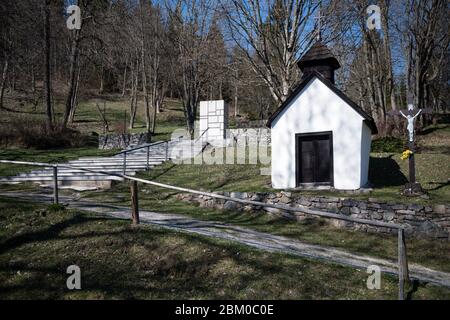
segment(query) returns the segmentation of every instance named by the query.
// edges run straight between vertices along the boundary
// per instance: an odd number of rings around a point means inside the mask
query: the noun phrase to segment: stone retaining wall
[[[450,228],[450,205],[442,205],[425,206],[416,204],[402,204],[388,203],[375,199],[363,201],[346,198],[315,196],[302,196],[294,195],[289,192],[269,193],[218,192],[220,194],[237,198],[273,204],[281,204],[296,207],[302,206],[332,212],[357,218],[383,221],[402,224],[406,226],[406,234],[426,238],[449,240]],[[299,213],[287,212],[279,209],[264,207],[256,207],[252,205],[245,205],[231,201],[226,201],[205,196],[189,194],[178,194],[178,199],[185,201],[195,202],[202,207],[208,207],[226,210],[256,212],[263,210],[270,213],[301,221],[312,216]],[[390,233],[396,232],[396,229],[383,228],[352,223],[335,219],[325,219],[334,226],[371,232]]]
[[[264,140],[269,147],[271,144],[271,136],[270,129],[266,128],[240,128],[238,129],[229,129],[228,132],[229,138],[234,138],[238,144],[243,142],[243,139],[247,139],[247,145],[255,145],[261,141]]]
[[[99,135],[99,149],[107,149],[105,150],[114,149],[124,149],[131,145],[135,145],[142,144],[150,142],[151,136],[149,133],[135,133],[131,134],[115,134]]]

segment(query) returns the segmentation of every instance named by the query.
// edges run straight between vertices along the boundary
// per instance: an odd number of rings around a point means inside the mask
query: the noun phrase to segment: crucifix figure
[[[410,95],[408,98],[408,110],[392,110],[387,114],[395,116],[401,115],[407,120],[408,142],[408,148],[412,153],[408,156],[409,164],[409,183],[405,189],[410,194],[415,194],[423,192],[421,186],[416,182],[415,171],[415,166],[414,153],[415,149],[414,130],[414,122],[418,115],[423,114],[431,113],[433,111],[429,108],[416,110],[415,108]]]
[[[407,130],[409,134],[409,142],[413,142],[414,140],[414,123],[415,119],[422,111],[422,109],[418,109],[420,110],[414,115],[413,116],[414,112],[415,114],[414,107],[412,104],[408,104],[408,111],[406,115],[405,114],[401,109],[399,112],[403,117],[407,119],[408,124],[407,125]]]

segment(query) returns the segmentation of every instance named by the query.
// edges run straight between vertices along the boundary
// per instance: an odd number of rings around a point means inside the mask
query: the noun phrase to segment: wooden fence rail
[[[404,284],[409,281],[409,273],[404,232],[405,227],[399,224],[356,218],[307,208],[301,206],[295,207],[279,204],[272,204],[256,201],[235,198],[214,193],[179,187],[157,182],[115,173],[86,169],[65,164],[54,164],[34,162],[1,160],[0,163],[25,165],[45,167],[53,167],[54,197],[54,203],[58,203],[58,168],[70,168],[84,171],[94,173],[120,177],[130,181],[132,222],[139,225],[138,182],[166,189],[200,195],[213,198],[261,207],[267,207],[289,212],[297,212],[325,218],[335,219],[355,223],[398,230],[398,265],[399,287],[399,299],[404,300]]]

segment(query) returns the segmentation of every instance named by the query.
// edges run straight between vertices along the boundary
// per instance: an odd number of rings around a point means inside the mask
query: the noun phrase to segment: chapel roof
[[[302,69],[304,66],[313,64],[319,62],[326,62],[332,66],[336,69],[340,68],[340,64],[329,48],[325,45],[319,40],[315,42],[312,46],[301,58],[298,62],[298,66]]]
[[[364,121],[371,130],[373,135],[378,133],[376,125],[372,117],[340,90],[332,83],[321,75],[318,71],[312,71],[309,75],[302,80],[288,97],[272,115],[268,121],[266,126],[271,127],[273,121],[281,114],[283,110],[287,108],[291,102],[307,85],[311,81],[315,78],[317,78],[343,100],[352,108],[359,114],[363,117]]]

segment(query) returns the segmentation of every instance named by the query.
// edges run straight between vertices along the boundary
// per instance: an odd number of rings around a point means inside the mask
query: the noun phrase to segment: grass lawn
[[[440,203],[450,203],[450,154],[444,151],[438,154],[433,146],[440,146],[443,140],[450,142],[450,125],[443,126],[441,125],[420,136],[420,146],[425,152],[415,154],[416,164],[416,178],[422,185],[429,195],[429,199],[404,197],[399,194],[400,187],[407,183],[408,171],[408,161],[399,159],[401,152],[395,153],[378,152],[371,154],[369,170],[369,180],[373,185],[373,190],[370,194],[352,195],[335,191],[294,191],[295,193],[307,195],[327,195],[365,199],[372,197],[387,201],[425,204]],[[141,173],[141,177],[179,186],[216,191],[261,191],[277,191],[270,188],[270,176],[260,175],[260,165],[238,164],[203,165],[199,164],[182,164],[176,165],[171,163],[153,169],[149,172]],[[223,152],[220,148],[217,152]]]
[[[133,129],[128,129],[130,115],[129,106],[130,102],[128,98],[117,95],[104,95],[87,99],[80,101],[76,111],[74,123],[69,126],[84,133],[89,134],[93,132],[100,134],[104,133],[103,124],[100,114],[96,106],[97,102],[101,110],[105,110],[110,132],[123,132],[124,122],[128,132],[145,132],[145,108],[143,98],[139,97],[135,126]],[[179,101],[170,99],[166,99],[163,105],[162,112],[157,115],[157,123],[154,136],[152,138],[153,141],[165,140],[170,139],[170,135],[175,129],[185,126],[184,117],[182,107]],[[2,122],[7,122],[18,117],[24,117],[28,119],[45,119],[45,113],[38,108],[37,111],[25,97],[19,95],[15,97],[7,96],[7,104],[10,109],[17,110],[16,112],[1,111],[0,126]],[[58,97],[55,101],[55,110],[57,119],[61,119],[64,111],[64,105],[65,101],[64,97]]]
[[[113,219],[75,211],[48,211],[44,206],[0,199],[0,299],[255,299],[397,299],[397,279],[383,274],[380,290],[369,290],[365,287],[368,274],[363,271],[288,255],[267,253],[232,243],[148,226],[131,227],[129,221]],[[420,284],[410,290],[409,299],[450,299],[450,290],[430,285]],[[81,268],[81,291],[70,291],[66,289],[66,268],[74,263]]]
[[[450,203],[450,185],[448,181],[450,174],[450,155],[442,154],[416,154],[416,175],[418,180],[427,191],[429,195],[429,199],[406,197],[399,195],[400,187],[407,182],[408,168],[408,162],[400,159],[400,154],[372,153],[371,158],[369,179],[373,184],[373,191],[366,194],[350,194],[334,191],[313,191],[309,190],[301,191],[294,191],[295,194],[304,195],[325,195],[366,199],[372,196],[381,200],[403,203],[419,203],[423,204],[444,203]],[[178,186],[214,191],[271,192],[280,191],[270,188],[270,176],[260,175],[260,165],[226,165],[179,164],[167,163],[148,172],[139,173],[142,178],[153,180]]]
[[[140,185],[139,205],[141,210],[182,214],[203,220],[219,221],[277,235],[300,240],[309,243],[339,248],[357,254],[365,255],[393,260],[397,260],[397,236],[341,229],[330,226],[322,219],[310,219],[300,222],[287,220],[277,216],[264,213],[254,213],[227,211],[200,207],[196,205],[174,199],[175,192],[147,185]],[[433,241],[407,237],[407,245],[409,262],[417,263],[441,271],[450,272],[450,242],[444,241]],[[129,207],[131,206],[129,189],[126,183],[120,183],[107,192],[90,192],[82,194],[84,198],[100,203],[109,203]]]

